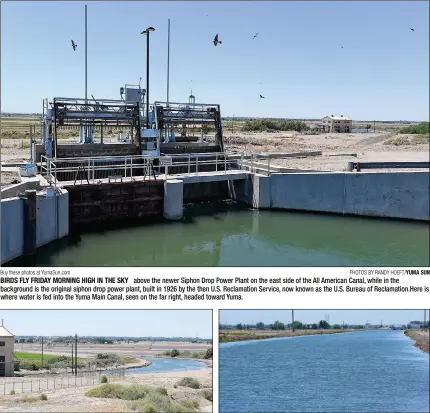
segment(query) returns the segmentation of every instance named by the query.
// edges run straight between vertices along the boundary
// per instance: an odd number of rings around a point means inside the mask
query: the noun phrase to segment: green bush
[[[104,383],[108,383],[108,379],[107,376],[103,375],[101,378],[101,381],[99,382]]]
[[[208,349],[207,350],[203,358],[206,359],[212,359],[213,357],[213,349],[212,347]]]
[[[187,387],[195,389],[199,389],[200,388],[200,384],[198,380],[195,379],[190,377],[183,377],[177,384],[178,386]]]
[[[202,392],[203,397],[207,400],[212,402],[213,400],[213,390],[211,389],[203,389]]]
[[[256,132],[284,131],[296,131],[301,132],[309,129],[304,122],[300,121],[290,120],[283,120],[261,119],[256,119],[245,122],[243,127],[243,131]]]
[[[421,123],[413,125],[408,125],[410,126],[401,129],[400,132],[402,134],[429,134],[430,132],[430,123],[428,122],[421,122]]]
[[[170,357],[176,357],[180,355],[180,352],[176,349],[174,349],[169,352]]]
[[[40,396],[40,400],[44,401],[48,400],[48,398],[46,394],[41,394]]]

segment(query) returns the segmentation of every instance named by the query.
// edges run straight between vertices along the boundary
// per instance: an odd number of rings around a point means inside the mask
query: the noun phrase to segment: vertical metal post
[[[87,104],[87,5],[85,5],[85,104]]]
[[[77,344],[78,340],[77,338],[77,334],[75,334],[75,376],[77,376],[78,363],[77,362]]]
[[[41,347],[42,345],[41,352],[41,358],[42,370],[44,365],[43,360],[44,362],[43,357],[44,359],[43,346],[44,344],[43,337],[41,339]]]
[[[148,29],[147,31],[147,58],[146,83],[146,127],[149,128],[149,35],[150,31]]]
[[[218,170],[218,153],[216,153],[216,173]]]
[[[71,369],[72,375],[74,371],[74,346],[72,341],[71,346],[72,353],[71,356],[71,367],[72,365]]]
[[[198,173],[198,154],[196,157],[196,176]]]
[[[170,56],[170,19],[168,19],[168,42],[167,61],[167,107],[169,107],[169,74]]]
[[[190,161],[191,155],[192,154],[188,154],[188,175],[190,175],[190,165],[191,159]]]
[[[376,122],[374,119],[374,133],[376,133]]]
[[[30,125],[30,163],[33,163],[33,138],[34,130],[32,125]]]

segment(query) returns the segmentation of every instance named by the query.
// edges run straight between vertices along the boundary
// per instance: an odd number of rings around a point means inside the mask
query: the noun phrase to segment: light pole
[[[146,127],[149,128],[149,33],[156,30],[152,27],[148,27],[147,29],[140,33],[147,36],[147,58],[146,83]]]

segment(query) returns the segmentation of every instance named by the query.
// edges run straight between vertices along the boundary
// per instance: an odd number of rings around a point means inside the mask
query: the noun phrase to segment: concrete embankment
[[[57,239],[64,237],[69,233],[69,211],[68,192],[65,190],[57,190],[60,192],[55,196],[50,197],[42,196],[36,196],[35,217],[33,211],[28,211],[28,206],[26,200],[18,197],[14,197],[1,200],[1,264],[12,260],[26,253],[30,237],[30,242],[37,248]]]
[[[341,330],[335,329],[329,329],[325,330],[298,330],[294,332],[285,330],[281,331],[276,330],[251,330],[247,331],[241,330],[235,330],[231,331],[227,330],[221,330],[219,333],[219,342],[221,343],[243,341],[258,340],[287,337],[309,336],[318,335],[339,334],[351,332],[367,331],[362,329],[345,329]]]
[[[427,353],[430,353],[430,332],[411,330],[407,330],[403,333],[406,335],[410,338],[415,341],[414,346],[418,348]]]
[[[427,172],[332,172],[328,173],[296,173],[274,174],[270,176],[256,175],[248,175],[247,179],[234,182],[232,186],[233,199],[246,203],[255,208],[293,210],[332,213],[347,215],[369,216],[424,221],[430,221],[429,200],[429,183],[430,177]]]

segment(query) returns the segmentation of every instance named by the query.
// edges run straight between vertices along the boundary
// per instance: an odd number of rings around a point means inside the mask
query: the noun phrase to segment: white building
[[[12,377],[14,374],[14,358],[13,360],[14,344],[15,340],[14,335],[3,326],[3,321],[1,321],[0,330],[0,377]]]
[[[350,133],[352,130],[352,119],[348,117],[342,116],[344,115],[338,116],[330,115],[322,118],[322,126],[325,132],[334,133],[332,132],[345,133]]]

